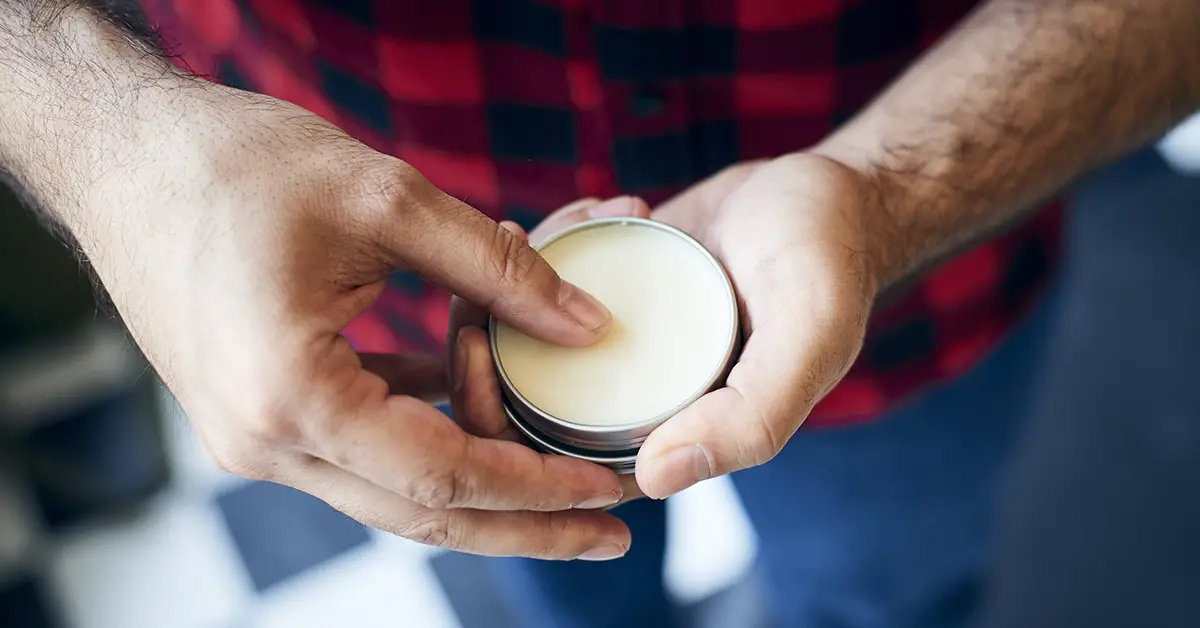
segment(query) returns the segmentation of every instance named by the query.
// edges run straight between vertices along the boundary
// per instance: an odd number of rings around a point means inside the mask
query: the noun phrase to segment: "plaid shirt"
[[[976,4],[969,0],[184,0],[142,0],[148,15],[191,68],[231,85],[293,101],[331,120],[370,146],[406,159],[436,184],[496,219],[511,219],[530,229],[557,207],[584,196],[640,195],[653,204],[735,162],[793,152],[815,143],[858,110]],[[808,424],[839,423],[878,415],[905,397],[963,372],[988,352],[1039,296],[1054,267],[1059,243],[1060,212],[1056,209],[943,265],[905,296],[874,316],[863,353],[845,381],[816,408]],[[447,326],[448,295],[412,276],[398,273],[375,305],[347,328],[345,334],[359,349],[372,351],[441,350]]]

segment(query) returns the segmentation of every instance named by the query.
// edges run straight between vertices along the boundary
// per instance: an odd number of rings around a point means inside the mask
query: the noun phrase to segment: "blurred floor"
[[[10,478],[0,477],[0,507],[4,524],[0,539],[0,565],[10,553],[8,576],[0,579],[0,624],[7,628],[291,628],[322,627],[505,628],[503,607],[478,567],[479,561],[445,553],[366,529],[310,497],[277,485],[249,482],[221,473],[204,458],[183,420],[175,412],[165,419],[173,476],[170,488],[132,516],[78,526],[53,535],[43,532],[31,498]],[[672,505],[674,540],[666,571],[672,591],[684,602],[699,603],[738,580],[752,560],[754,539],[728,483],[714,481],[681,496]],[[738,589],[719,598],[721,606],[744,619],[757,609],[753,591]],[[6,590],[11,599],[24,598],[22,610],[4,610]],[[41,590],[40,598],[29,594],[30,586]],[[701,614],[717,619],[711,606]]]

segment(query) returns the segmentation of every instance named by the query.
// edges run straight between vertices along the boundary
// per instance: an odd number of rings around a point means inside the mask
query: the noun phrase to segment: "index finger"
[[[391,206],[384,209],[382,223],[371,226],[370,236],[390,266],[414,270],[425,279],[485,308],[492,314],[523,332],[548,342],[569,346],[585,346],[599,341],[611,326],[611,316],[605,307],[581,289],[561,279],[554,269],[521,238],[473,208],[443,193],[414,171],[406,171],[398,167],[400,181],[381,201]]]
[[[581,199],[556,210],[528,234],[517,224],[505,221],[500,226],[536,246],[547,237],[578,223],[597,218],[625,217],[648,218],[651,211],[645,202],[638,198],[625,196],[602,201],[594,198]],[[447,344],[451,348],[448,368],[452,377],[456,369],[465,369],[459,362],[467,359],[467,350],[461,346],[460,330],[466,327],[488,328],[488,311],[458,297],[454,297],[451,302]],[[470,405],[463,402],[471,396],[466,390],[456,390],[452,396],[453,416],[469,433],[478,436],[491,437],[506,431],[514,430],[500,413],[498,408],[484,416],[472,415]],[[465,380],[467,387],[480,380],[468,375]]]
[[[633,197],[618,197],[605,201],[592,198],[580,199],[557,210],[540,223],[528,234],[516,223],[506,221],[499,223],[500,227],[508,231],[523,241],[535,246],[551,235],[575,224],[597,218],[624,217],[649,218],[650,214],[649,206],[640,199]],[[452,300],[450,311],[450,324],[448,334],[448,343],[452,343],[457,336],[458,330],[465,326],[487,327],[488,319],[488,311],[456,295]]]

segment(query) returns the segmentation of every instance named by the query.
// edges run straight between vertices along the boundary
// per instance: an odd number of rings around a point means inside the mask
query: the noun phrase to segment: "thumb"
[[[382,246],[394,266],[413,270],[426,279],[483,308],[520,331],[545,341],[568,346],[583,346],[599,341],[611,325],[611,315],[605,307],[581,289],[561,279],[551,266],[530,246],[524,237],[505,228],[478,211],[439,190],[414,171],[405,181],[402,193],[396,194],[388,213],[396,217],[380,235]]]
[[[661,500],[704,480],[761,464],[773,457],[794,433],[808,413],[827,374],[812,367],[819,363],[812,349],[793,342],[790,333],[781,334],[759,328],[752,333],[738,362],[731,371],[725,386],[705,395],[652,432],[640,449],[636,469],[638,483],[648,496]]]
[[[821,305],[824,300],[811,298],[824,292],[811,281],[805,281],[794,269],[815,266],[784,258],[785,272],[774,276],[769,270],[754,278],[762,284],[751,283],[747,301],[748,319],[756,322],[723,388],[708,393],[654,430],[640,448],[636,469],[637,481],[648,497],[665,498],[706,479],[762,464],[774,457],[793,436],[815,404],[846,374],[861,348],[867,310],[852,304],[851,298],[828,298],[833,306]],[[777,290],[765,296],[759,288],[780,285],[810,285],[810,290],[792,292]],[[795,312],[804,312],[807,319],[803,325],[797,325]]]

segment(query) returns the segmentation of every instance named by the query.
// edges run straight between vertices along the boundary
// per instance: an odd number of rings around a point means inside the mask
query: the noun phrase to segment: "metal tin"
[[[603,218],[577,224],[552,236],[536,247],[540,250],[570,235],[586,230],[601,228],[653,228],[670,234],[692,245],[717,269],[724,282],[731,323],[726,351],[720,363],[715,365],[707,383],[668,411],[652,418],[626,424],[600,426],[575,423],[553,416],[535,406],[518,391],[505,371],[498,350],[496,329],[499,321],[492,317],[489,323],[491,353],[503,396],[504,410],[514,425],[538,448],[546,452],[570,456],[602,464],[622,473],[632,473],[640,446],[654,429],[708,392],[722,385],[740,347],[740,323],[734,288],[723,266],[700,242],[678,229],[657,221],[635,218]]]

